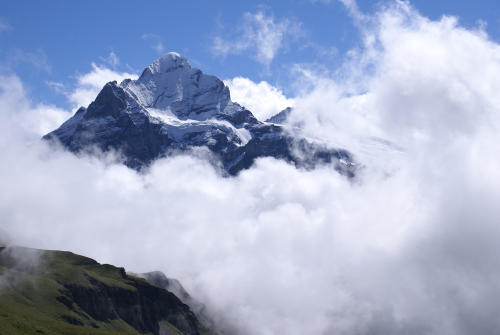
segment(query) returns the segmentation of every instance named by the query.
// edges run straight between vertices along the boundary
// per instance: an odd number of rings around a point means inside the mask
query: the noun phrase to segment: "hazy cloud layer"
[[[500,307],[500,225],[500,147],[500,46],[490,40],[482,30],[467,30],[448,16],[434,22],[417,14],[406,2],[397,2],[371,17],[363,33],[364,46],[350,52],[342,71],[352,75],[342,80],[317,75],[313,90],[294,99],[295,107],[292,123],[301,125],[303,134],[351,149],[365,165],[356,182],[350,182],[327,167],[305,173],[275,159],[260,159],[255,167],[234,178],[221,178],[208,163],[186,155],[158,161],[148,174],[140,175],[120,165],[92,158],[79,158],[62,151],[55,151],[34,140],[21,121],[34,112],[17,77],[3,77],[0,98],[0,147],[4,164],[0,164],[0,226],[15,243],[37,247],[70,249],[138,272],[158,269],[180,279],[190,291],[209,305],[216,315],[239,329],[241,334],[494,334],[500,326],[497,314]],[[80,82],[97,83],[90,76]]]

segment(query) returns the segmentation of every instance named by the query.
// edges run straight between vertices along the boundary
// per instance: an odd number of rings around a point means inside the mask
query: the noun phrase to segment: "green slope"
[[[91,259],[68,252],[39,250],[19,247],[0,248],[0,335],[31,335],[48,334],[87,335],[136,334],[143,333],[167,335],[214,334],[201,324],[191,310],[173,294],[146,281],[126,274],[124,269],[109,265],[102,265]]]

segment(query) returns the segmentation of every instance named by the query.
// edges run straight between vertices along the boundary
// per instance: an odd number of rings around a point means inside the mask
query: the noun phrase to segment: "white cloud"
[[[6,122],[9,126],[4,129],[7,134],[6,138],[23,134],[25,140],[37,140],[43,135],[59,126],[65,120],[72,114],[69,112],[51,105],[39,104],[35,106],[31,106],[25,95],[25,90],[21,82],[17,76],[0,76],[0,109],[6,112],[2,116],[4,120],[9,119]],[[15,113],[6,113],[11,110],[13,105],[17,108]]]
[[[235,78],[223,81],[229,87],[231,94],[231,100],[237,102],[244,106],[252,112],[256,118],[263,121],[281,111],[287,107],[292,107],[294,103],[293,99],[288,99],[281,90],[264,81],[256,83],[247,78],[241,77],[235,77]]]
[[[110,69],[102,65],[97,65],[94,63],[91,64],[92,69],[90,72],[77,76],[77,84],[74,90],[71,91],[68,95],[70,101],[76,109],[81,106],[88,106],[95,98],[106,83],[115,80],[118,82],[128,78],[133,79],[137,79],[137,75],[132,73],[120,72]]]
[[[365,32],[365,47],[350,53],[341,79],[308,74],[317,87],[295,99],[295,120],[303,125],[303,132],[337,144],[339,135],[344,145],[358,153],[356,142],[363,137],[379,150],[372,158],[382,170],[375,170],[368,160],[353,183],[326,167],[306,172],[272,159],[259,160],[257,166],[234,178],[221,178],[206,162],[184,156],[157,161],[149,174],[138,174],[124,167],[51,149],[42,144],[26,145],[15,114],[30,114],[33,108],[21,90],[7,91],[20,83],[3,79],[0,97],[0,147],[3,162],[0,166],[0,229],[6,231],[14,243],[37,247],[70,249],[138,272],[159,269],[181,280],[187,288],[243,334],[454,334],[494,334],[499,327],[500,289],[499,282],[500,200],[500,97],[500,46],[479,30],[466,30],[447,16],[435,22],[425,18],[400,1],[372,17],[376,24]],[[374,136],[386,138],[405,150],[397,152],[383,142],[372,140]]]
[[[301,24],[291,19],[276,20],[273,15],[268,15],[260,11],[255,13],[245,13],[241,22],[236,29],[235,35],[229,38],[218,36],[214,38],[212,49],[214,54],[224,56],[232,54],[241,54],[249,51],[252,52],[252,57],[263,65],[269,66],[280,50],[284,48],[288,40],[293,40],[301,35]]]
[[[348,139],[351,133],[378,136],[389,133],[396,143],[412,145],[415,140],[448,140],[458,134],[467,134],[473,132],[479,123],[500,105],[492,93],[499,88],[492,78],[496,74],[500,52],[498,45],[488,40],[482,30],[469,31],[459,26],[456,18],[444,16],[440,21],[431,21],[419,15],[406,2],[397,3],[378,14],[364,32],[364,49],[352,53],[352,58],[345,66],[342,73],[350,73],[354,81],[347,80],[342,82],[322,77],[311,77],[310,81],[318,83],[313,93],[296,102],[298,108],[309,111],[293,115],[306,119],[297,121],[310,126],[309,132],[321,137],[335,137],[345,132]],[[322,128],[319,123],[334,125],[335,129]],[[486,63],[489,71],[477,71],[485,68]],[[324,129],[319,135],[318,129]]]

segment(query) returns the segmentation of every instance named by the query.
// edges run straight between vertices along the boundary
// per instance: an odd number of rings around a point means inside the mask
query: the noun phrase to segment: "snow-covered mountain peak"
[[[156,60],[146,68],[137,80],[126,79],[121,83],[111,82],[106,84],[93,102],[86,108],[81,108],[77,113],[58,128],[44,137],[48,140],[57,140],[74,153],[97,147],[103,151],[114,150],[123,154],[125,164],[139,170],[173,151],[187,151],[199,147],[207,148],[217,157],[227,173],[233,175],[250,167],[257,158],[269,156],[285,160],[299,167],[312,168],[318,164],[333,164],[335,169],[349,176],[354,176],[354,166],[350,155],[346,150],[330,148],[311,142],[304,138],[297,138],[288,133],[277,117],[267,122],[259,122],[249,110],[231,101],[228,87],[217,77],[204,74],[201,70],[191,67],[188,61],[177,53],[169,53]],[[278,115],[284,118],[290,112],[286,110]]]
[[[167,72],[172,71],[178,68],[183,68],[190,69],[191,67],[187,59],[175,52],[169,52],[156,60],[146,69],[152,74],[164,73]]]
[[[181,119],[207,120],[218,114],[229,114],[231,110],[225,110],[227,106],[231,105],[229,89],[217,77],[205,74],[197,68],[192,68],[186,59],[177,53],[171,52],[156,60],[144,70],[139,79],[135,80],[125,80],[119,85],[138,102],[143,108],[153,108],[157,110],[168,110]]]

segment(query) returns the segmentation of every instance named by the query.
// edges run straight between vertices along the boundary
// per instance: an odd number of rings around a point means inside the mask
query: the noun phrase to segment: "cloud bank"
[[[482,30],[465,30],[453,16],[431,22],[404,2],[396,2],[373,15],[362,33],[363,45],[349,53],[344,65],[334,77],[317,76],[313,89],[296,98],[291,124],[300,125],[302,133],[351,149],[365,165],[354,184],[327,167],[304,172],[275,159],[260,159],[255,167],[234,178],[222,178],[207,162],[184,155],[155,162],[148,174],[141,175],[112,162],[55,151],[29,137],[22,120],[34,111],[17,77],[2,77],[0,144],[4,164],[0,164],[0,228],[8,233],[13,243],[45,248],[70,249],[138,272],[158,269],[179,280],[208,306],[216,317],[242,334],[494,334],[499,329],[500,287],[500,242],[500,169],[500,95],[500,46],[489,39]]]
[[[224,81],[224,84],[229,87],[232,101],[236,102],[244,106],[251,111],[257,119],[263,121],[276,114],[288,107],[292,107],[294,103],[293,99],[287,98],[280,89],[271,85],[265,81],[263,81],[256,83],[247,78],[241,77],[237,77]]]
[[[54,129],[71,116],[70,112],[52,105],[40,104],[33,106],[26,96],[22,83],[18,77],[14,75],[8,76],[0,76],[0,106],[3,126],[1,128],[4,133],[1,138],[1,142],[6,146],[12,137],[13,145],[18,145],[20,141],[25,142],[38,141],[39,137]]]

